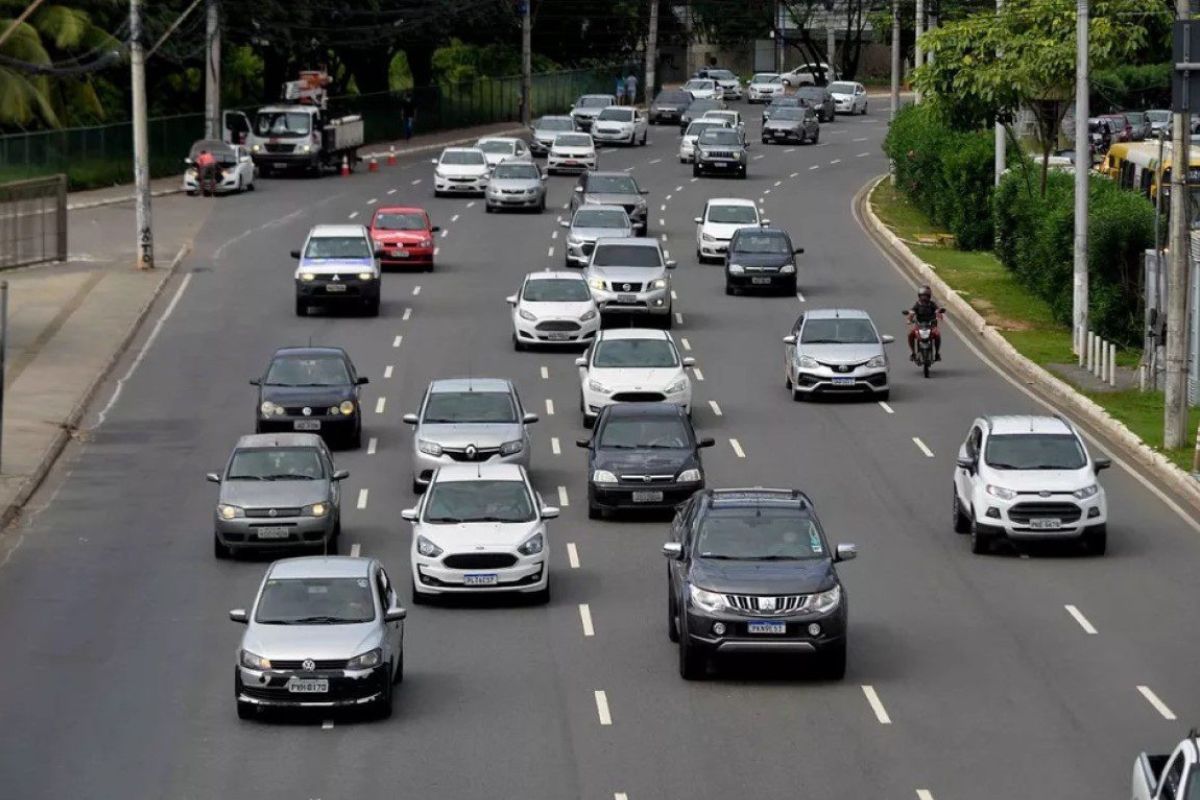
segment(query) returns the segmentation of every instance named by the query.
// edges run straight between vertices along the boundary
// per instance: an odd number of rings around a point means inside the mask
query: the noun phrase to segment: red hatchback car
[[[431,225],[428,214],[424,209],[415,207],[389,206],[376,209],[370,224],[370,235],[377,248],[382,251],[381,267],[405,265],[419,266],[426,271],[432,271],[434,262],[434,233],[439,231],[441,227]]]

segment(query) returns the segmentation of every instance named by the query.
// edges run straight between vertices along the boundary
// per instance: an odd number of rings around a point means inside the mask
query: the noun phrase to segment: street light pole
[[[220,93],[221,81],[221,34],[219,20],[219,0],[206,0],[206,26],[205,71],[206,139],[220,139],[222,130]]]
[[[915,31],[914,56],[913,67],[917,68],[923,65],[923,56],[921,44],[921,40],[924,31],[925,15],[925,5],[924,0],[916,0],[916,14]],[[921,93],[918,88],[915,92],[915,103],[921,103]]]
[[[1182,74],[1181,103],[1173,109],[1172,134],[1168,281],[1166,321],[1164,448],[1171,449],[1182,447],[1187,442],[1187,302],[1189,291],[1189,240],[1190,204],[1188,194],[1188,180],[1190,169],[1190,118],[1189,75],[1185,69]],[[1190,0],[1175,0],[1177,20],[1188,20],[1191,16]],[[1190,53],[1190,35],[1184,35],[1182,39],[1184,65],[1191,64],[1199,54]]]
[[[660,0],[649,0],[650,4],[648,32],[646,50],[645,81],[644,93],[648,110],[656,89],[656,69],[659,8]]]
[[[994,137],[994,185],[999,187],[1003,173],[1006,166],[1006,132],[1002,121],[997,120],[995,124]],[[996,0],[996,8],[998,16],[1002,10],[1004,0]],[[1001,53],[997,53],[998,58]]]
[[[521,118],[522,124],[528,126],[531,120],[532,80],[532,60],[531,43],[532,23],[531,10],[532,0],[518,0],[521,4],[522,24],[522,74],[521,95],[522,99]]]
[[[1089,103],[1088,41],[1089,31],[1089,0],[1077,0],[1077,64],[1075,94],[1075,142],[1074,203],[1073,282],[1073,341],[1076,355],[1082,355],[1089,326],[1088,223],[1088,194],[1091,163],[1088,129]]]
[[[154,269],[153,237],[151,218],[151,193],[150,186],[147,118],[145,83],[145,69],[144,32],[141,12],[142,0],[130,0],[130,34],[131,90],[133,129],[136,230],[136,262],[138,270]]]

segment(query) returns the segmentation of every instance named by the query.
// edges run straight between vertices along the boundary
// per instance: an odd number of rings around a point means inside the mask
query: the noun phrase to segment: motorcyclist
[[[946,310],[932,300],[932,292],[928,285],[919,287],[917,302],[906,312],[911,325],[908,335],[908,342],[910,349],[910,360],[916,361],[917,324],[924,322],[931,323],[931,334],[934,346],[935,361],[941,361],[940,353],[941,339],[938,322]]]
[[[206,149],[202,149],[195,159],[195,164],[197,175],[198,185],[202,188],[208,183],[212,182],[217,163],[215,156]]]

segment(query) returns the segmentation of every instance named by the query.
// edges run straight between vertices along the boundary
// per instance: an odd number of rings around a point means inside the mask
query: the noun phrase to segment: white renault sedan
[[[702,215],[694,218],[696,225],[696,252],[698,261],[719,260],[724,258],[730,242],[735,232],[742,228],[751,228],[769,225],[771,220],[761,218],[757,206],[753,200],[741,198],[713,198],[706,202]]]
[[[575,361],[580,371],[583,424],[592,428],[600,411],[607,405],[623,402],[668,402],[681,405],[690,413],[692,397],[692,385],[686,369],[695,365],[694,357],[681,357],[670,333],[659,330],[627,328],[600,330],[587,354]]]
[[[586,280],[577,272],[549,270],[527,274],[518,293],[508,297],[507,302],[512,306],[513,338],[514,350],[521,351],[532,345],[576,345],[589,342],[600,328],[600,315]]]

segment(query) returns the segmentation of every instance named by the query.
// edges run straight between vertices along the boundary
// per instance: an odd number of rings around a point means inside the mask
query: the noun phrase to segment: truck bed
[[[364,123],[361,115],[350,115],[328,121],[323,132],[325,149],[331,153],[342,152],[362,146],[364,142]]]

